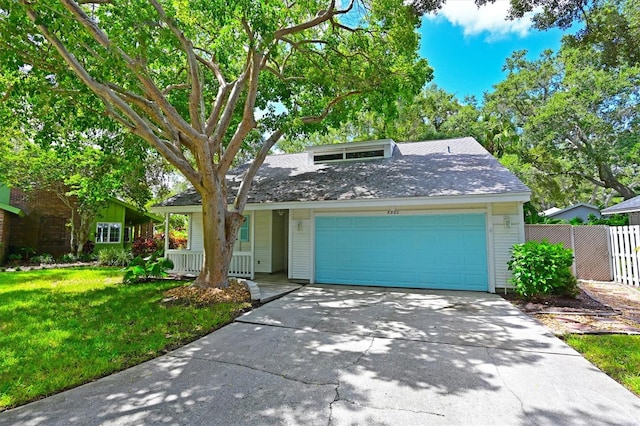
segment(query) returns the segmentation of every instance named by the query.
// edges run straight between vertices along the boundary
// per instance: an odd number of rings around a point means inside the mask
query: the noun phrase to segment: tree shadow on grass
[[[524,317],[495,295],[447,292],[418,292],[363,288],[308,287],[251,312],[239,321],[161,358],[42,401],[0,415],[0,421],[51,424],[195,424],[413,424],[442,423],[549,424],[588,422],[606,424],[631,424],[640,408],[637,400],[530,319]]]

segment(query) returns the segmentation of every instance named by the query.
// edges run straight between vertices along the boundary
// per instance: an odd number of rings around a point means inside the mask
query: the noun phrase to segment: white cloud
[[[498,0],[494,3],[489,3],[479,8],[475,5],[474,0],[448,0],[437,15],[427,15],[428,19],[445,19],[455,25],[463,27],[465,37],[487,33],[487,41],[501,39],[513,34],[523,37],[527,35],[531,26],[531,12],[522,18],[514,20],[507,20],[507,16],[510,5],[510,0]]]

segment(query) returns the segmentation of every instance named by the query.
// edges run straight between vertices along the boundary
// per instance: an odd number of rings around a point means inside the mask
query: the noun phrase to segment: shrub
[[[68,254],[64,254],[60,259],[60,262],[63,263],[73,263],[77,261],[77,257],[72,253],[66,253]]]
[[[53,256],[45,253],[31,258],[31,262],[35,264],[51,264],[55,263],[55,260]]]
[[[128,266],[133,258],[131,252],[121,247],[115,248],[107,248],[99,250],[98,255],[98,264],[105,266],[117,266],[124,267]]]
[[[134,257],[138,257],[139,256],[143,258],[156,254],[161,257],[164,247],[164,241],[159,238],[152,238],[138,237],[133,240],[131,251]]]
[[[188,242],[188,232],[181,230],[170,230],[169,235],[169,249],[182,249],[187,248]]]
[[[8,263],[11,265],[18,265],[22,260],[22,255],[18,253],[9,253],[7,257]]]
[[[168,275],[166,271],[173,268],[174,264],[171,260],[153,255],[143,259],[142,257],[138,256],[133,259],[130,264],[125,270],[123,281],[126,284],[131,284],[146,281],[152,278],[160,278],[165,277]]]
[[[573,296],[577,295],[578,291],[576,280],[570,269],[573,262],[573,252],[569,249],[565,249],[562,244],[552,244],[545,240],[541,242],[531,241],[524,244],[518,244],[513,247],[513,254],[507,265],[513,274],[511,281],[515,286],[515,291],[527,300],[540,295],[555,294]]]
[[[95,248],[95,244],[93,241],[89,240],[83,245],[83,254],[87,255],[92,254]]]
[[[98,257],[96,254],[92,253],[87,253],[83,252],[77,259],[82,262],[90,262],[95,261],[99,258]]]
[[[7,259],[13,264],[23,263],[27,264],[30,262],[30,258],[36,253],[36,250],[31,247],[25,246],[23,247],[9,246]]]

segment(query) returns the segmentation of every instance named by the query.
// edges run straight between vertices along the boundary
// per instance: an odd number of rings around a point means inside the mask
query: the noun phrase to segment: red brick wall
[[[9,245],[17,247],[30,247],[35,249],[38,254],[48,253],[57,258],[71,251],[69,244],[70,240],[70,230],[66,225],[71,215],[69,208],[53,193],[48,191],[35,191],[27,194],[17,189],[12,189],[10,204],[20,208],[25,212],[25,217],[21,218],[17,217],[12,218],[9,231],[10,235]]]

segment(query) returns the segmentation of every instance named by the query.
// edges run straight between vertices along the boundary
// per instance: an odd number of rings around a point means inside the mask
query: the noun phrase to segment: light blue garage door
[[[464,290],[488,291],[486,223],[484,214],[448,214],[444,215],[404,216],[316,216],[315,250],[316,254],[316,282],[321,283]]]

